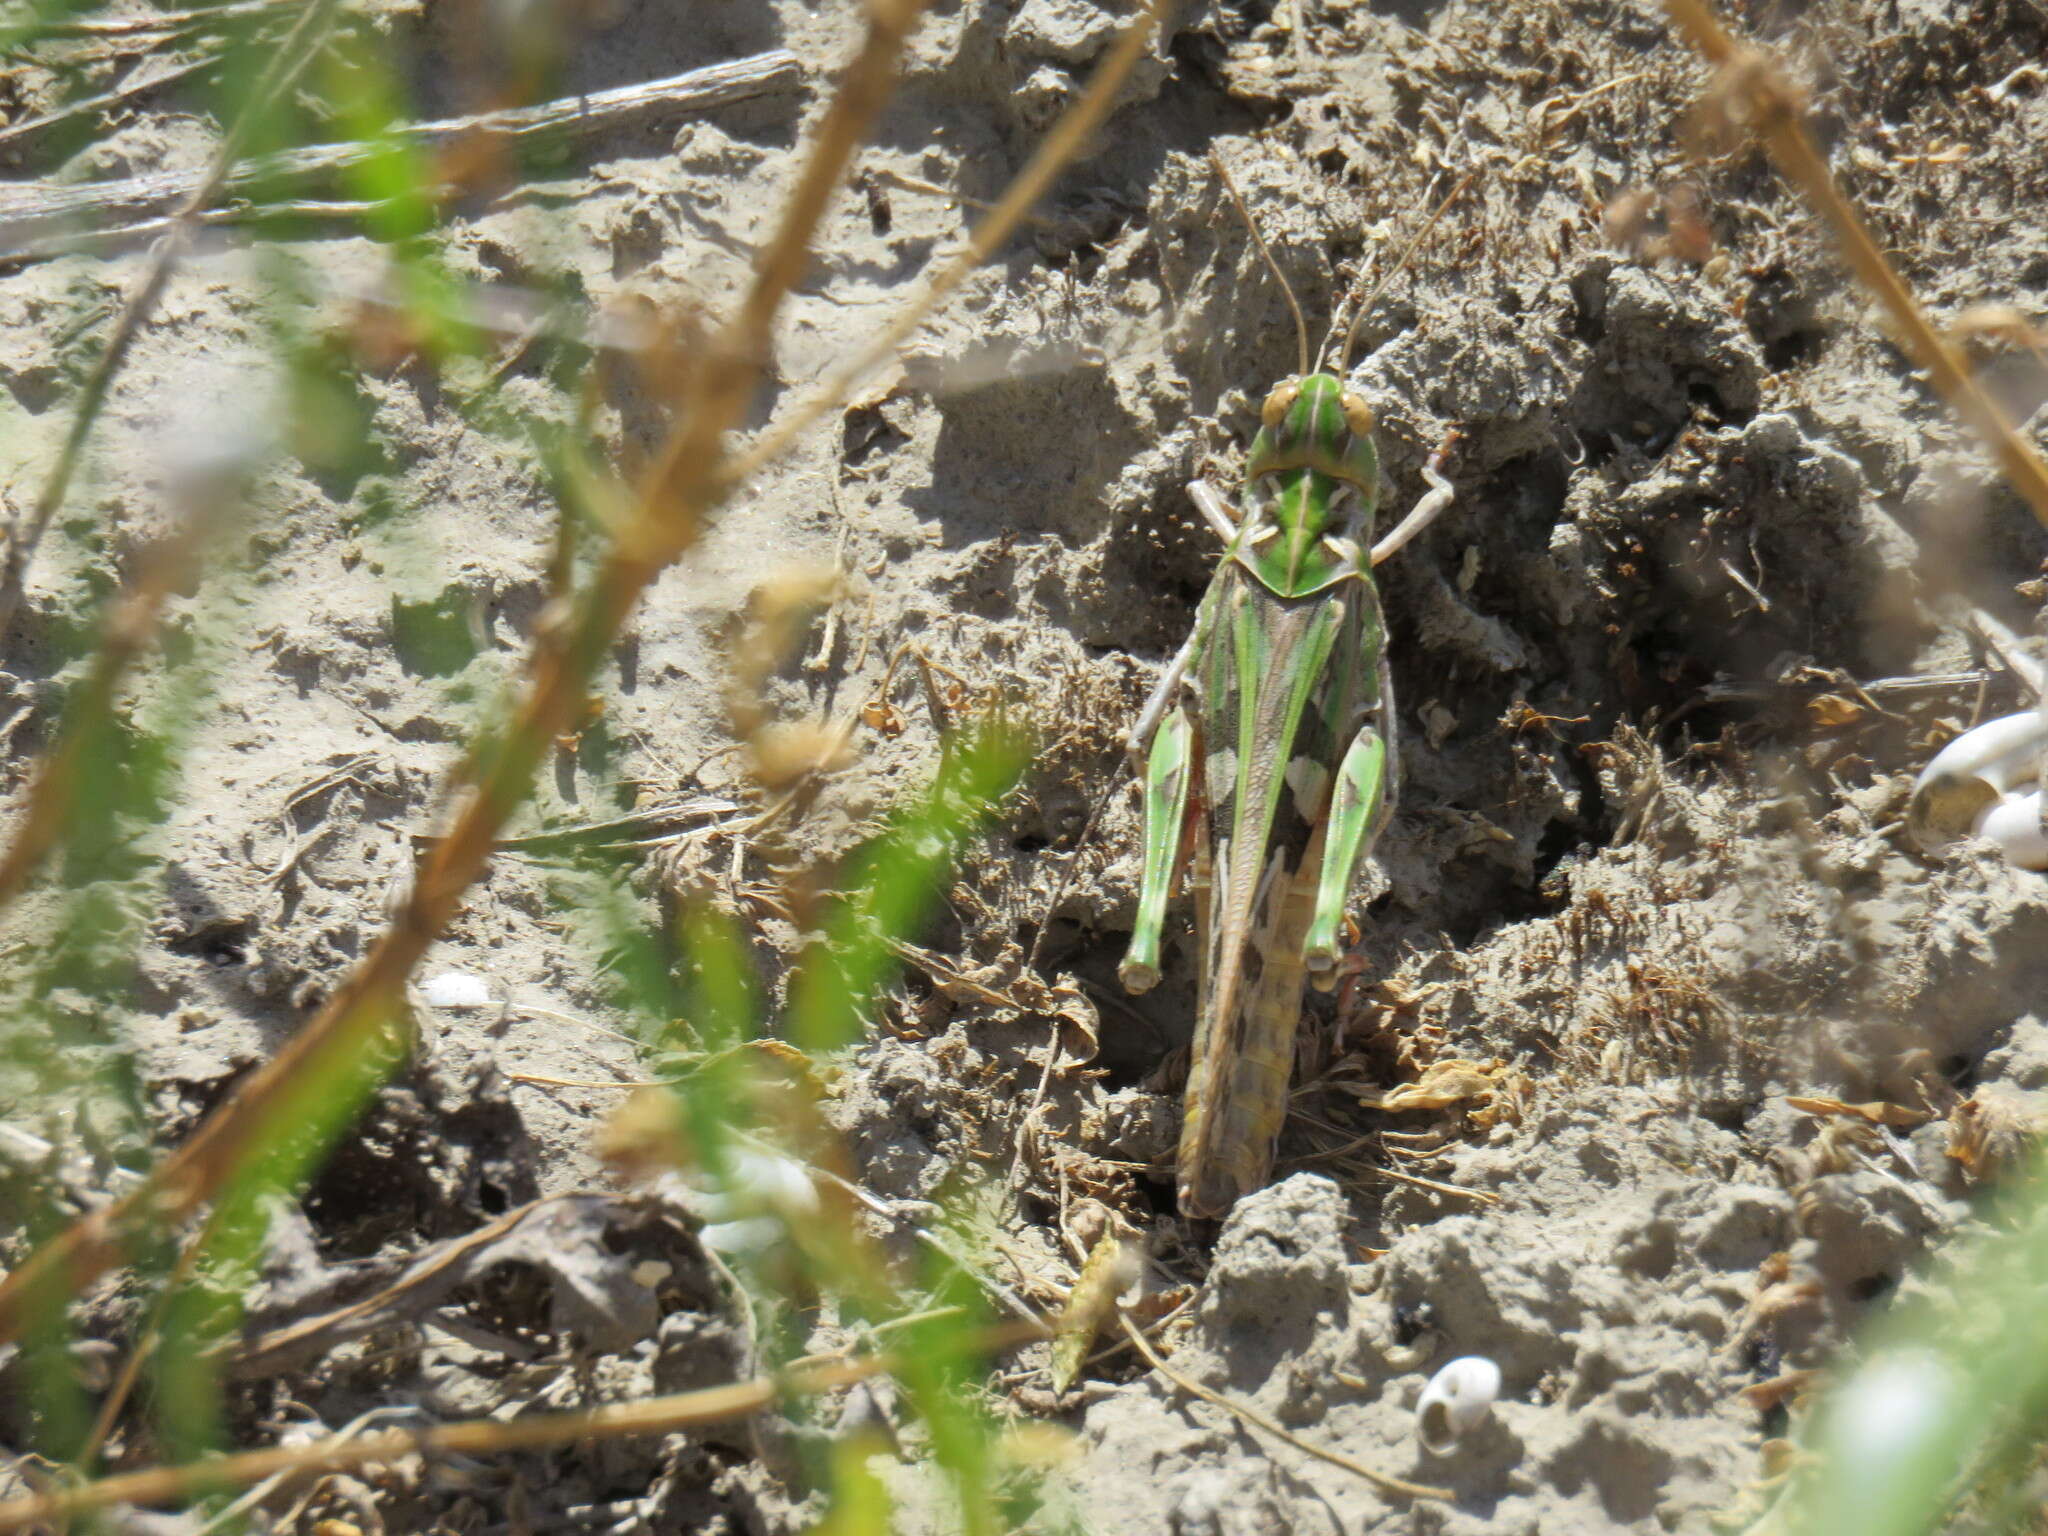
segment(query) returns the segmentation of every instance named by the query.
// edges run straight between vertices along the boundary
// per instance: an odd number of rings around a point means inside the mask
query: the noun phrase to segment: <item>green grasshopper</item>
[[[1334,373],[1312,370],[1300,309],[1248,214],[1252,237],[1295,315],[1301,370],[1266,396],[1235,516],[1218,491],[1198,479],[1189,494],[1226,547],[1188,637],[1149,699],[1126,743],[1143,788],[1142,882],[1136,921],[1119,979],[1134,994],[1158,983],[1162,924],[1177,873],[1191,862],[1201,991],[1178,1155],[1177,1200],[1183,1215],[1217,1218],[1268,1179],[1287,1104],[1305,971],[1324,990],[1335,984],[1345,908],[1357,874],[1393,810],[1397,762],[1395,713],[1373,570],[1447,508],[1454,492],[1439,472],[1448,442],[1423,469],[1430,490],[1395,530],[1371,545],[1380,482],[1371,408],[1343,382],[1352,336]]]

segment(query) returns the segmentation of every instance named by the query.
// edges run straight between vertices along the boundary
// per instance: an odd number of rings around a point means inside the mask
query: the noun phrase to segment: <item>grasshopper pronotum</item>
[[[1453,498],[1436,453],[1422,472],[1432,489],[1385,539],[1370,543],[1379,491],[1373,411],[1346,383],[1351,334],[1334,373],[1312,368],[1301,310],[1247,212],[1252,238],[1295,315],[1300,371],[1266,396],[1235,513],[1207,482],[1191,483],[1190,496],[1226,546],[1187,641],[1167,668],[1128,739],[1144,798],[1142,881],[1136,923],[1119,976],[1133,993],[1157,984],[1164,909],[1177,873],[1190,858],[1200,967],[1199,1003],[1178,1156],[1177,1201],[1186,1216],[1218,1216],[1268,1178],[1285,1112],[1304,972],[1326,987],[1335,980],[1344,910],[1357,873],[1393,809],[1398,748],[1382,617],[1371,569],[1419,533]],[[1242,214],[1244,207],[1218,161],[1216,168]]]

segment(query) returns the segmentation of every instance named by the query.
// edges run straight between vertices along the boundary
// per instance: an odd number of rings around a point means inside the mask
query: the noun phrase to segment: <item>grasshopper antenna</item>
[[[1441,217],[1466,190],[1477,177],[1479,168],[1475,167],[1460,180],[1430,214],[1408,243],[1395,264],[1364,299],[1358,303],[1346,331],[1337,369],[1337,376],[1341,381],[1348,371],[1359,325],[1363,316],[1393,279],[1405,270],[1420,244]]]
[[[1258,227],[1213,145],[1209,151],[1210,162],[1245,224],[1265,265],[1280,287],[1294,320],[1298,344],[1299,376],[1309,375],[1311,363],[1304,316],[1296,297],[1272,255]]]

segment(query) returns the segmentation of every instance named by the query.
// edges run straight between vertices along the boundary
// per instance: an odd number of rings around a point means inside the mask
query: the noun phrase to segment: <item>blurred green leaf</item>
[[[1937,1275],[1877,1323],[1860,1346],[1861,1363],[1842,1378],[1812,1415],[1803,1442],[1818,1458],[1761,1530],[1810,1536],[1920,1536],[1943,1527],[1967,1497],[2005,1505],[2031,1483],[2048,1431],[2048,1309],[2041,1305],[2041,1277],[2048,1267],[2048,1162],[2037,1153],[2034,1170],[2010,1175],[2025,1197],[2001,1203],[2002,1224],[1937,1257]]]
[[[792,983],[792,1037],[801,1048],[814,1055],[837,1050],[859,1038],[868,1009],[898,966],[890,943],[917,935],[928,911],[943,894],[958,844],[987,818],[1017,783],[1030,752],[1028,734],[1007,721],[995,720],[972,729],[944,756],[936,782],[918,804],[891,818],[888,829],[852,862],[842,883],[847,894],[825,924],[825,940]]]

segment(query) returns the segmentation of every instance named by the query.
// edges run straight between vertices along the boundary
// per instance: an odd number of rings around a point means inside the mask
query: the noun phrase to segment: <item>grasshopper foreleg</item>
[[[1227,545],[1234,543],[1239,531],[1238,522],[1232,515],[1224,496],[1205,481],[1197,479],[1188,483],[1187,489],[1191,499],[1220,539]]]
[[[1397,552],[1422,532],[1451,505],[1455,494],[1453,486],[1441,473],[1442,467],[1456,441],[1456,433],[1447,436],[1423,467],[1422,476],[1431,489],[1420,499],[1406,517],[1373,546],[1370,557],[1371,564],[1377,566]]]

